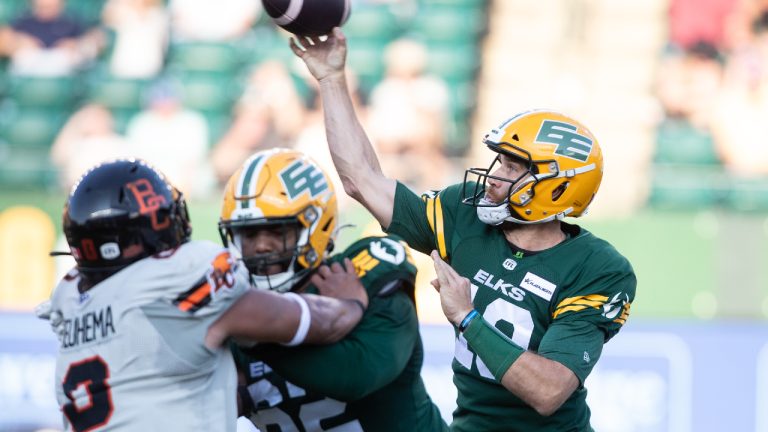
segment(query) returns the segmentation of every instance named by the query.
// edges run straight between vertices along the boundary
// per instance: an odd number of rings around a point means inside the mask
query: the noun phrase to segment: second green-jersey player
[[[420,373],[423,360],[423,350],[413,298],[413,287],[416,271],[406,248],[396,237],[369,237],[356,242],[343,252],[330,258],[329,262],[342,262],[346,257],[352,261],[359,277],[369,294],[369,306],[360,324],[340,342],[327,346],[304,346],[292,348],[271,345],[259,346],[246,352],[235,349],[236,358],[246,381],[246,387],[242,388],[240,394],[252,422],[264,432],[309,431],[448,431],[447,425],[426,392]]]
[[[460,275],[470,279],[473,304],[484,320],[474,320],[463,334],[456,332],[455,356],[453,362],[454,382],[458,390],[458,405],[451,428],[457,431],[577,431],[590,430],[584,381],[601,355],[603,344],[618,332],[627,319],[635,291],[636,280],[629,262],[609,244],[576,225],[562,223],[567,239],[554,247],[535,253],[517,249],[507,241],[502,230],[479,221],[474,207],[461,204],[462,185],[454,185],[440,192],[418,196],[398,182],[392,222],[387,231],[403,237],[414,249],[427,253],[436,249]],[[467,344],[467,338],[476,338],[485,324],[501,335],[502,344],[512,343],[562,364],[574,372],[581,385],[554,415],[544,417],[500,384],[501,379],[516,357],[503,361],[497,370],[490,370]],[[472,343],[498,343],[493,341],[476,340]],[[499,346],[500,356],[504,353],[504,346]]]

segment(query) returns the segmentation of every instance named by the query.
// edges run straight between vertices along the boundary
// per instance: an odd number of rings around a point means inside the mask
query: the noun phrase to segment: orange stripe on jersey
[[[220,271],[224,273],[231,271],[231,264],[230,255],[228,251],[223,251],[217,255],[214,259],[212,263],[212,267],[216,270]]]
[[[179,301],[177,305],[179,309],[186,312],[199,305],[204,301],[208,299],[210,295],[211,289],[210,285],[206,282],[193,291],[190,295],[183,299]]]

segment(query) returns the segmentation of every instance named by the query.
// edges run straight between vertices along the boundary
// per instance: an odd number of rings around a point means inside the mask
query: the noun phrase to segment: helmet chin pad
[[[504,202],[494,206],[494,202],[485,197],[484,197],[479,200],[476,210],[478,218],[484,223],[494,226],[500,225],[511,216],[508,203]]]

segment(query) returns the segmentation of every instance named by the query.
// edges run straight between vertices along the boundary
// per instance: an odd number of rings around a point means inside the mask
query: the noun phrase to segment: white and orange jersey
[[[232,305],[248,288],[247,272],[235,265],[226,250],[212,242],[194,241],[185,244],[174,250],[138,261],[116,273],[82,294],[77,289],[79,276],[74,270],[59,283],[51,299],[51,308],[63,318],[56,327],[61,342],[56,369],[56,391],[67,431],[125,430],[136,431],[235,431],[236,417],[236,372],[229,350],[223,348],[212,351],[205,347],[204,340],[208,327]]]

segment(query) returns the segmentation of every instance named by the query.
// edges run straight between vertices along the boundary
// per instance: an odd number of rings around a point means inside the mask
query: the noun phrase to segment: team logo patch
[[[516,261],[510,258],[506,258],[502,265],[506,270],[507,270],[511,271],[515,269],[517,265]]]
[[[382,238],[378,241],[370,242],[370,247],[371,255],[383,261],[389,262],[394,265],[399,265],[405,260],[406,256],[405,248],[400,243],[387,238]]]
[[[532,273],[528,272],[520,283],[520,287],[548,301],[551,299],[556,288],[556,285]]]
[[[577,133],[578,128],[571,124],[557,121],[545,120],[542,124],[536,138],[535,142],[540,143],[553,144],[557,146],[553,153],[566,157],[580,161],[585,162],[591,152],[593,145],[593,140],[587,136]]]
[[[159,220],[157,212],[162,205],[166,203],[166,198],[162,195],[157,194],[149,180],[144,177],[133,182],[127,183],[126,186],[133,194],[140,207],[138,211],[142,214],[150,214],[152,229],[159,230],[167,228],[170,224],[170,219],[166,216],[163,220]]]
[[[328,185],[322,172],[316,167],[301,160],[297,160],[282,171],[279,176],[284,185],[289,198],[294,199],[307,191],[313,199],[314,198],[328,189]]]
[[[118,244],[114,242],[109,242],[101,245],[100,248],[100,253],[103,258],[107,260],[117,259],[120,255],[120,249]]]

